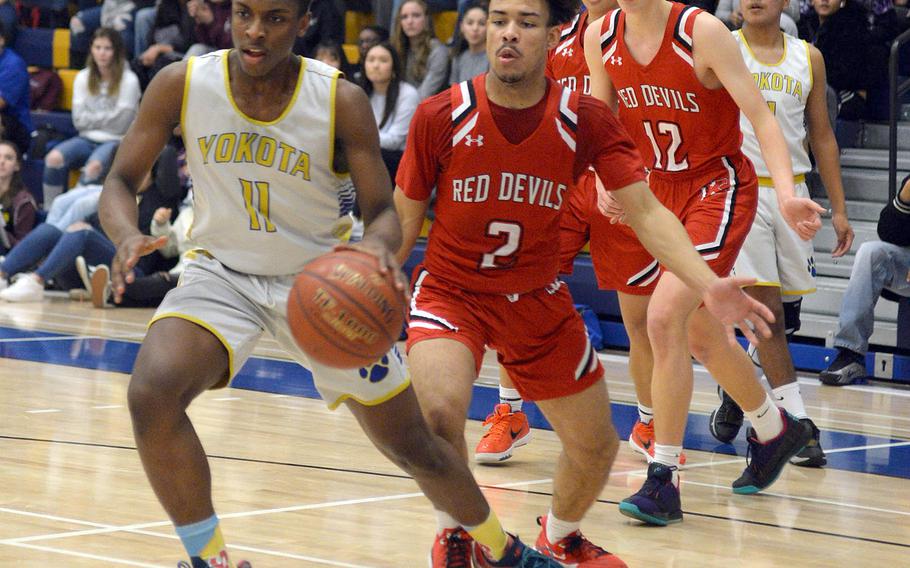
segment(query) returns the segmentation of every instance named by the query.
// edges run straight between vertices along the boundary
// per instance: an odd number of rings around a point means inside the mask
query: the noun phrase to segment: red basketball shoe
[[[531,434],[527,415],[520,411],[513,412],[509,404],[501,403],[494,408],[494,412],[487,417],[483,424],[487,430],[479,442],[475,450],[475,460],[480,463],[496,463],[509,459],[512,455],[513,450],[530,442]]]
[[[441,533],[437,534],[431,551],[429,560],[430,568],[471,568],[471,554],[473,539],[463,528],[446,529]]]
[[[541,531],[536,542],[535,548],[541,553],[559,562],[565,567],[590,568],[627,568],[626,563],[616,556],[602,548],[594,544],[582,535],[580,531],[576,531],[554,543],[548,540],[546,532],[546,516],[538,517],[538,522],[541,526]]]
[[[629,438],[629,443],[632,449],[638,453],[644,456],[649,463],[653,461],[655,448],[654,421],[644,425],[640,420],[637,420],[633,428]],[[685,452],[681,452],[679,459],[682,466],[686,463],[686,457]]]

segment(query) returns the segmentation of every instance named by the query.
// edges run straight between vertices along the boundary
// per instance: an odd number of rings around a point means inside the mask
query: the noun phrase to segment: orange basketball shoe
[[[645,457],[648,463],[652,462],[654,457],[655,438],[654,431],[654,420],[647,424],[643,424],[640,420],[637,420],[633,428],[629,438],[629,443],[632,449]],[[680,454],[680,465],[684,465],[686,461],[685,451]]]
[[[471,559],[473,539],[463,528],[446,529],[441,533],[437,534],[431,551],[429,560],[430,568],[470,568],[473,564]]]
[[[496,463],[509,459],[512,455],[513,450],[530,442],[531,434],[527,415],[521,411],[513,412],[509,404],[501,403],[494,408],[494,412],[487,417],[483,424],[487,430],[479,442],[475,450],[475,460],[480,463]]]
[[[580,531],[576,531],[554,543],[549,542],[546,531],[546,515],[537,519],[541,527],[541,531],[535,546],[538,552],[555,560],[566,567],[589,568],[627,568],[626,563],[616,556],[602,548],[594,544],[582,535]]]

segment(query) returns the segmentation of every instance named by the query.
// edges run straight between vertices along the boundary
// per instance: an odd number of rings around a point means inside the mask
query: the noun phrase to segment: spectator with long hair
[[[186,0],[159,0],[152,24],[148,26],[148,13],[142,14],[143,22],[141,28],[145,34],[144,41],[136,43],[137,51],[131,63],[132,69],[139,78],[143,91],[157,72],[172,62],[181,60],[194,41],[194,31],[195,21],[189,14]]]
[[[11,141],[0,141],[0,218],[2,222],[0,228],[0,254],[5,255],[32,230],[36,223],[37,205],[35,199],[26,187],[21,177],[22,159],[17,147]]]
[[[404,71],[404,79],[417,88],[421,100],[437,93],[446,83],[448,68],[448,50],[435,36],[426,3],[422,0],[406,0],[399,8],[394,21],[391,43],[402,59]]]
[[[449,81],[449,85],[470,79],[489,70],[489,62],[486,52],[486,29],[488,13],[486,4],[476,0],[466,8],[460,23],[454,39],[451,53],[452,59]]]
[[[330,40],[324,40],[317,45],[314,52],[313,58],[343,72],[349,79],[352,77],[352,68],[340,43]]]
[[[403,68],[397,52],[389,42],[382,42],[370,48],[366,53],[363,65],[364,69],[364,78],[362,86],[369,97],[374,115],[379,131],[382,156],[393,181],[403,153],[411,119],[420,101],[418,90],[403,80]]]
[[[85,165],[81,181],[84,185],[101,183],[109,167],[120,141],[135,117],[141,93],[138,78],[127,66],[125,49],[120,33],[110,28],[99,28],[94,35],[85,68],[76,75],[74,86],[72,112],[73,123],[79,134],[55,146],[46,156],[43,186],[45,207],[49,207],[54,198],[65,190],[69,170]]]

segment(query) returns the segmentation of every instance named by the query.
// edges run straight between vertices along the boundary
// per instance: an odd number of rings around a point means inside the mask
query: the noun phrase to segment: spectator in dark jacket
[[[4,255],[10,250],[30,232],[35,225],[37,213],[37,203],[23,182],[21,176],[22,160],[17,148],[11,141],[0,141],[0,254]]]
[[[185,59],[218,50],[232,48],[231,25],[231,0],[187,0],[187,11],[189,15],[195,22],[194,31],[194,39],[196,43],[190,46],[185,55]]]
[[[5,26],[0,21],[0,139],[12,141],[23,155],[27,153],[33,128],[30,115],[29,102],[29,77],[26,64],[22,58],[8,46],[9,37]]]
[[[139,78],[143,91],[158,71],[173,61],[181,60],[189,47],[194,43],[193,28],[195,23],[188,13],[185,0],[161,0],[155,15],[155,23],[148,36],[148,47],[142,54],[137,54],[131,64],[134,71]]]
[[[318,44],[322,42],[336,43],[340,45],[344,43],[345,31],[344,16],[333,0],[313,0],[310,7],[310,24],[303,36],[297,38],[294,47],[294,53],[308,57],[313,58]]]
[[[811,0],[814,11],[801,18],[799,23],[800,37],[815,45],[824,57],[829,87],[837,94],[838,117],[850,120],[865,118],[865,92],[873,78],[881,74],[875,62],[871,61],[870,48],[872,44],[865,9],[851,0]]]
[[[16,36],[18,31],[17,26],[17,14],[14,0],[0,0],[0,22],[4,27],[8,36],[8,43],[12,45],[15,41]]]
[[[875,306],[884,289],[899,296],[910,297],[910,175],[902,181],[902,188],[891,202],[882,210],[878,224],[878,234],[881,241],[863,243],[857,252],[848,285],[845,291],[839,317],[839,328],[833,344],[837,349],[837,355],[829,367],[820,373],[820,380],[825,384],[836,386],[847,385],[866,375],[864,362],[870,336],[873,332]]]

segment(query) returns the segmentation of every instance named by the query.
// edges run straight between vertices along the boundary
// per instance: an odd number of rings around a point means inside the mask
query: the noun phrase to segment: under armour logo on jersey
[[[563,55],[566,57],[571,57],[574,53],[574,49],[570,47],[571,48],[568,48],[563,51]]]
[[[483,146],[484,144],[483,140],[485,136],[481,135],[477,136],[476,138],[466,134],[465,139],[465,145],[470,147],[471,145]]]
[[[611,64],[612,65],[617,66],[621,66],[622,64],[622,57],[620,56],[611,56],[609,60]]]

